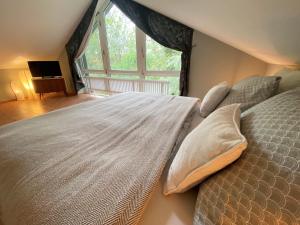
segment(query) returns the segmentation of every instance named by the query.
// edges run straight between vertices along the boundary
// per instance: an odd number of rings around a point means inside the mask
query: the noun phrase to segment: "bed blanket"
[[[0,127],[0,217],[4,225],[38,225],[87,224],[91,225],[100,224],[137,224],[154,189],[157,185],[163,169],[168,160],[177,137],[184,122],[197,102],[195,98],[168,96],[160,96],[142,93],[127,93],[83,103],[62,109],[40,116],[6,125]]]

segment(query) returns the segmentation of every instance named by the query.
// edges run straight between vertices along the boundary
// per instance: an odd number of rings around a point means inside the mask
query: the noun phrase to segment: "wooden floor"
[[[80,95],[66,97],[62,95],[56,95],[48,95],[41,100],[35,100],[13,101],[4,103],[0,103],[0,125],[1,125],[28,118],[44,114],[51,111],[64,107],[90,100],[98,98],[93,96],[85,94],[78,94]]]

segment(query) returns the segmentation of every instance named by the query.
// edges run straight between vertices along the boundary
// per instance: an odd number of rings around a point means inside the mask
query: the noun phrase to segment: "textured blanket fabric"
[[[248,141],[248,147],[240,158],[234,163],[212,176],[200,185],[199,190],[198,198],[195,210],[194,225],[281,225],[300,225],[300,207],[299,203],[300,193],[300,88],[298,88],[275,96],[249,109],[242,114],[241,123],[241,131]]]
[[[49,225],[76,224],[136,224],[143,212],[152,192],[157,184],[163,169],[169,157],[182,125],[198,99],[191,98],[166,96],[156,96],[148,94],[128,93],[84,103],[53,112],[42,116],[0,127],[0,217],[4,225],[38,225],[45,224]]]

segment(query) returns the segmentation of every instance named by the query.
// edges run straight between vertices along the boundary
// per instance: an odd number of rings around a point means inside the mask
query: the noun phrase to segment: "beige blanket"
[[[158,181],[164,167],[168,159],[181,127],[196,102],[195,98],[190,98],[166,96],[157,96],[146,94],[128,93],[107,98],[83,103],[28,120],[18,122],[0,127],[0,217],[4,225],[18,225],[25,224],[29,225],[96,224],[136,224],[142,214],[147,202]]]

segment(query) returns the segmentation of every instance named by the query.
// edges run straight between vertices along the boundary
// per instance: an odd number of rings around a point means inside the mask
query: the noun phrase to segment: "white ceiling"
[[[300,64],[300,0],[184,0],[138,0],[136,1],[215,38],[270,63],[287,65]],[[59,55],[89,4],[92,0],[0,0],[0,68],[9,68],[24,67],[27,60],[39,60],[56,59]]]
[[[287,65],[300,64],[300,0],[184,0],[135,0],[146,6],[172,18],[228,44],[270,63]]]
[[[27,66],[26,65],[27,60],[52,60],[57,58],[89,5],[92,0],[0,0],[0,68],[14,68]]]

